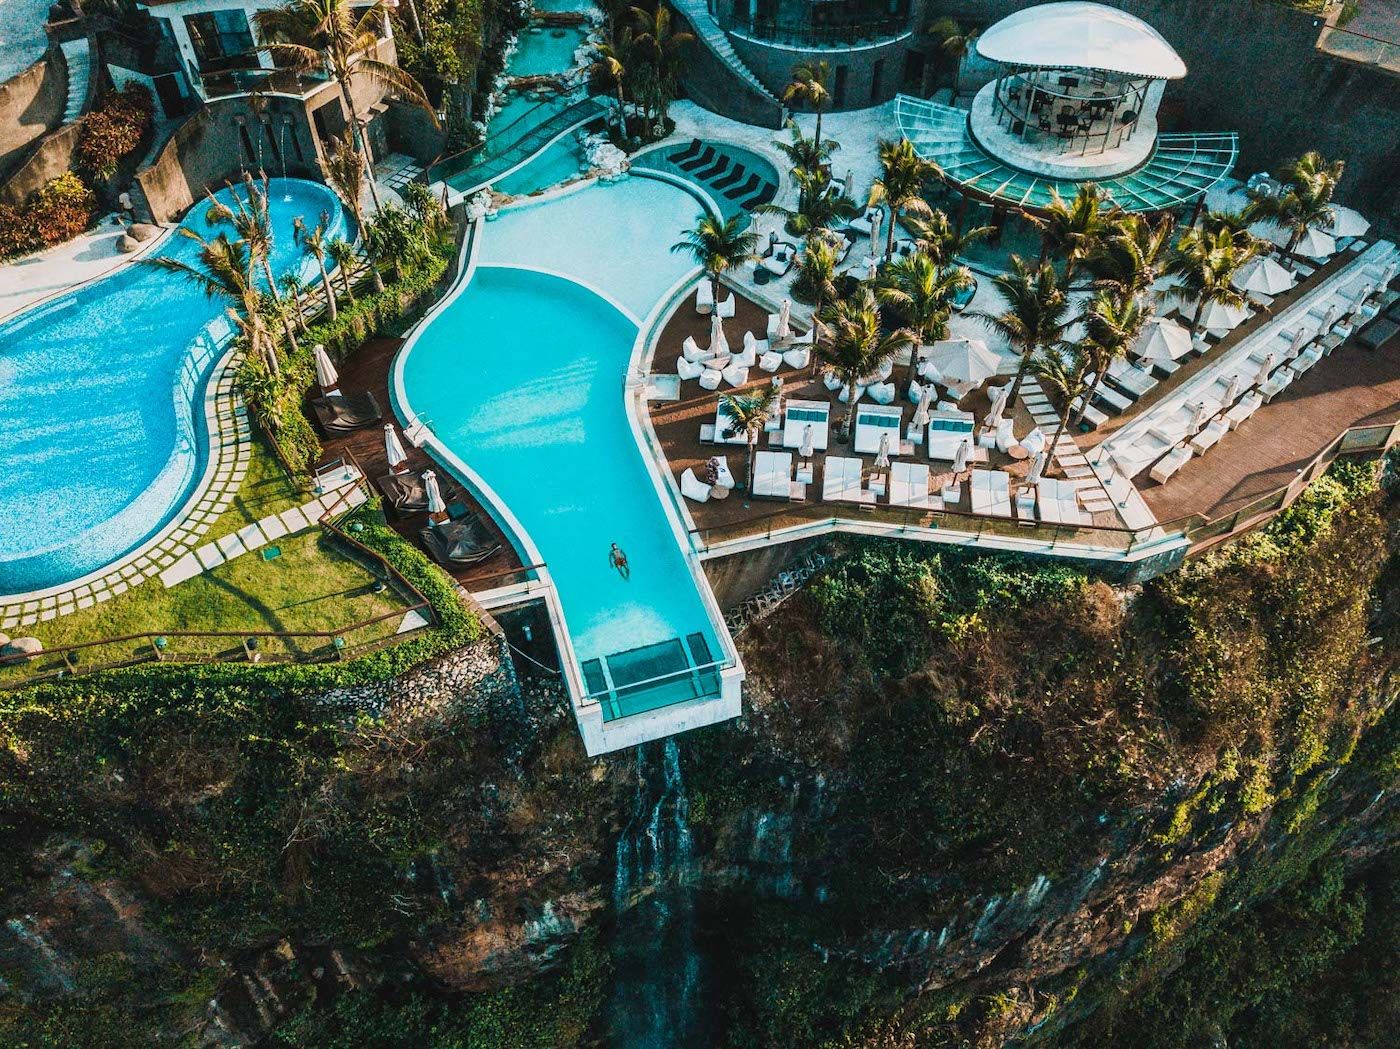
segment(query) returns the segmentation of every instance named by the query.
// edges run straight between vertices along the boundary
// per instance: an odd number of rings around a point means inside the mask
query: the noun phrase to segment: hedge
[[[70,171],[52,179],[20,206],[0,204],[0,259],[28,254],[71,239],[81,233],[91,225],[97,206],[96,196],[78,176]]]

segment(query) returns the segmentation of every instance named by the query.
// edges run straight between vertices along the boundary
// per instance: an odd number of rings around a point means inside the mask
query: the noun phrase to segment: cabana
[[[825,451],[828,445],[830,406],[827,402],[791,399],[786,402],[782,443],[783,447],[790,449],[801,448],[810,426],[811,446],[815,451]]]
[[[900,446],[900,433],[902,410],[899,406],[860,405],[856,410],[853,449],[859,454],[875,454],[879,449],[882,435],[889,435],[890,447],[897,453]]]

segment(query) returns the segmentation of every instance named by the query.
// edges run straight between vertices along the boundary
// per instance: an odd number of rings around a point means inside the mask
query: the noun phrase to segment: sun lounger
[[[440,525],[430,524],[420,531],[420,540],[430,555],[441,564],[447,567],[469,566],[485,560],[501,549],[501,544],[493,539],[474,515]]]
[[[697,313],[708,314],[714,310],[714,291],[711,281],[707,279],[702,279],[697,287],[695,308]]]
[[[1084,403],[1088,394],[1082,394],[1076,401],[1072,412],[1079,416],[1079,427],[1082,432],[1089,432],[1096,429],[1109,421],[1109,416],[1093,405]]]
[[[692,138],[689,144],[683,149],[668,155],[667,159],[671,162],[678,165],[686,161],[688,161],[698,156],[702,148],[702,142],[697,138]]]
[[[973,469],[970,474],[969,493],[972,513],[1007,518],[1012,517],[1012,508],[1010,499],[1009,476],[1003,470]]]
[[[853,447],[858,454],[874,454],[878,452],[882,436],[889,436],[889,454],[896,455],[899,451],[902,408],[872,404],[858,407],[856,413]]]
[[[713,162],[717,154],[715,147],[707,145],[698,154],[691,158],[676,163],[684,170],[693,172]]]
[[[311,399],[310,404],[324,433],[330,435],[345,434],[381,423],[382,413],[372,392],[366,392],[348,396],[339,394]]]
[[[874,494],[862,488],[862,464],[860,459],[828,455],[825,460],[823,482],[823,499],[829,501],[845,501],[859,503],[872,503],[876,500]]]
[[[815,451],[823,451],[828,447],[830,406],[826,402],[801,400],[793,398],[786,402],[782,435],[782,446],[789,449],[801,449],[809,425],[812,430],[812,446]]]
[[[1269,403],[1275,397],[1289,386],[1295,378],[1295,374],[1289,367],[1285,366],[1277,369],[1272,373],[1267,381],[1259,386],[1258,391],[1263,397],[1265,403]]]
[[[737,184],[749,173],[747,168],[741,163],[735,162],[729,170],[723,177],[713,180],[712,187],[722,192]]]
[[[963,442],[972,438],[975,427],[975,418],[971,413],[952,411],[937,410],[931,412],[925,438],[928,458],[933,459],[952,461],[957,453],[957,449]],[[985,458],[986,450],[974,448],[974,454],[980,452]]]
[[[680,489],[683,496],[693,501],[701,503],[707,502],[711,498],[712,487],[700,480],[692,468],[686,468],[682,473],[680,479]]]
[[[1189,446],[1197,455],[1203,455],[1206,451],[1215,446],[1230,429],[1228,421],[1221,417],[1217,417],[1209,422],[1200,432],[1190,439]]]
[[[406,514],[426,511],[428,507],[427,493],[421,475],[415,472],[391,473],[376,479],[373,484],[383,497],[385,502],[400,514]]]
[[[927,464],[898,461],[892,463],[890,476],[889,501],[892,506],[904,506],[925,509],[931,508],[932,504],[929,488],[931,472]]]
[[[751,494],[756,497],[766,497],[788,499],[794,496],[792,475],[793,457],[791,452],[759,451],[754,457],[754,480]]]
[[[1144,396],[1158,385],[1158,380],[1150,373],[1122,359],[1114,359],[1105,372],[1105,381],[1110,383],[1125,394],[1135,399]]]
[[[1132,405],[1132,400],[1115,390],[1107,382],[1100,383],[1093,394],[1093,401],[1116,415],[1129,409]],[[1092,384],[1094,380],[1094,373],[1088,373],[1087,380]]]
[[[1231,429],[1235,429],[1254,414],[1263,403],[1263,397],[1256,391],[1251,391],[1225,413],[1223,417]]]
[[[749,210],[769,204],[776,197],[778,190],[777,185],[771,182],[764,181],[758,193],[752,198],[741,203],[742,208]]]
[[[694,362],[704,361],[713,356],[710,351],[699,346],[693,336],[687,336],[683,343],[682,354],[688,360]]]
[[[1159,483],[1165,483],[1187,462],[1191,459],[1193,454],[1190,448],[1183,446],[1178,446],[1173,449],[1155,465],[1151,469],[1150,474],[1151,478]]]
[[[1079,526],[1089,523],[1079,506],[1076,487],[1067,482],[1049,478],[1043,478],[1035,485],[1036,493],[1037,514],[1042,523]]]
[[[722,191],[725,197],[731,200],[738,201],[755,193],[762,181],[761,176],[756,173],[750,173],[749,178],[738,186]]]

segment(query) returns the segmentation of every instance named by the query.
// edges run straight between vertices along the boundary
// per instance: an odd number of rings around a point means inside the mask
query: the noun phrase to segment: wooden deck
[[[1353,337],[1320,362],[1205,455],[1186,464],[1166,485],[1140,481],[1140,492],[1159,521],[1168,522],[1194,513],[1217,519],[1278,488],[1284,487],[1343,431],[1348,427],[1392,423],[1400,418],[1400,335],[1375,350],[1367,350]]]
[[[469,591],[483,591],[518,581],[516,574],[523,566],[510,542],[476,500],[455,483],[450,472],[434,462],[426,453],[404,441],[409,463],[412,470],[435,469],[443,485],[443,495],[449,502],[460,500],[477,513],[483,524],[501,544],[502,549],[481,563],[449,573]],[[368,341],[339,367],[342,391],[349,394],[370,390],[384,413],[384,421],[394,421],[389,390],[389,378],[394,358],[403,339],[376,338]],[[388,473],[382,426],[374,426],[346,435],[324,439],[324,462],[350,453],[365,472],[369,481]],[[418,531],[426,525],[426,513],[399,516],[386,505],[385,512],[390,525],[416,545]]]

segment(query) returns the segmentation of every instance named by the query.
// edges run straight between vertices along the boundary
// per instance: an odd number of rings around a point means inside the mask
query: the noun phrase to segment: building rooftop
[[[976,39],[977,53],[988,60],[1018,67],[1095,70],[1151,79],[1179,79],[1187,74],[1185,63],[1157,31],[1140,19],[1115,8],[1088,2],[1063,2],[1036,6],[1019,11],[997,22]]]

